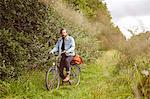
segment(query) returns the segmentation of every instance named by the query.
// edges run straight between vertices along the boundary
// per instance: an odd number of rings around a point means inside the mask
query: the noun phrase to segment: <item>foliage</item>
[[[106,9],[107,9],[106,5],[102,4],[102,1],[95,0],[89,1],[91,0],[64,0],[64,2],[66,2],[73,8],[77,11],[81,13],[86,14],[84,15],[90,18],[96,18],[97,16],[97,14],[99,10],[103,10],[105,14],[106,13],[107,13]],[[110,15],[108,14],[107,14],[108,16]]]
[[[19,40],[22,35],[20,33],[20,35],[16,33],[17,36],[13,36],[13,35],[12,31],[6,30],[1,30],[0,33],[1,37],[0,35],[0,46],[1,48],[0,53],[1,51],[0,58],[1,56],[0,61],[1,64],[0,69],[0,77],[3,81],[4,78],[9,78],[16,77],[20,74],[23,69],[23,67],[26,63],[26,58],[27,60],[26,54],[26,50],[17,42],[16,41],[18,38]]]
[[[38,2],[38,0],[29,0],[25,1],[15,0],[1,0],[0,3],[1,8],[0,10],[1,14],[0,19],[1,24],[0,25],[0,32],[1,52],[0,50],[1,64],[0,62],[1,68],[0,75],[1,79],[16,77],[21,74],[21,73],[25,68],[30,61],[34,62],[40,55],[40,49],[46,41],[44,41],[45,37],[42,36],[46,33],[49,33],[47,27],[47,25],[48,21],[46,24],[48,14],[47,7],[43,4]]]
[[[148,92],[145,86],[149,85],[149,77],[142,74],[143,70],[149,71],[150,57],[149,49],[150,51],[149,35],[148,33],[133,37],[131,40],[125,41],[118,27],[114,27],[114,26],[111,22],[111,17],[107,9],[106,5],[99,0],[63,0],[63,2],[67,4],[68,8],[75,9],[76,12],[82,16],[80,21],[82,25],[88,27],[83,27],[79,25],[72,21],[68,19],[59,12],[64,10],[58,11],[56,10],[52,2],[45,2],[48,0],[28,0],[24,1],[18,0],[1,0],[0,3],[1,8],[0,11],[1,15],[0,16],[0,74],[0,94],[4,95],[4,96],[12,94],[19,95],[19,98],[31,98],[37,95],[37,91],[40,98],[44,96],[46,92],[42,92],[46,90],[43,85],[44,81],[44,75],[43,71],[32,71],[28,69],[37,67],[43,69],[45,65],[45,61],[44,60],[48,57],[47,53],[53,46],[56,42],[59,35],[59,31],[61,27],[67,28],[69,34],[70,34],[75,38],[76,44],[76,52],[83,57],[85,62],[94,62],[101,57],[101,50],[107,49],[116,49],[120,51],[119,55],[119,59],[116,61],[109,58],[110,53],[108,53],[108,57],[104,57],[108,60],[101,63],[100,64],[104,66],[94,65],[90,65],[83,70],[83,76],[84,74],[83,83],[86,85],[80,85],[84,88],[80,91],[80,88],[76,88],[86,99],[88,95],[91,98],[129,98],[133,98],[132,91],[137,90],[141,91],[141,94],[148,95]],[[58,92],[54,93],[55,97],[59,94],[64,97],[62,90],[64,90],[63,88]],[[88,22],[82,21],[83,17],[87,17]],[[134,69],[135,63],[139,67]],[[81,96],[72,95],[78,98],[81,98]],[[95,27],[95,31],[88,31],[93,29]],[[99,75],[100,72],[105,73]],[[89,89],[85,88],[89,85]],[[48,45],[49,40],[51,45]],[[35,80],[41,81],[39,83]],[[74,94],[75,91],[71,89]],[[12,98],[16,97],[12,95]],[[135,89],[131,87],[136,87]],[[87,93],[84,91],[86,89]],[[69,98],[72,96],[68,96]],[[28,72],[25,71],[29,70]]]
[[[131,80],[133,80],[132,85],[133,83],[134,88],[133,90],[135,94],[135,96],[141,96],[148,97],[149,95],[149,89],[145,86],[148,86],[150,84],[149,80],[150,80],[149,76],[148,78],[150,71],[149,72],[150,62],[150,52],[149,54],[150,46],[149,38],[150,36],[148,32],[146,33],[142,33],[139,35],[133,37],[129,40],[123,43],[122,44],[121,49],[117,49],[119,50],[124,54],[122,55],[121,55],[119,63],[116,66],[115,74],[121,73],[125,71],[128,72],[129,75]]]
[[[47,98],[60,99],[65,98],[69,99],[74,98],[84,98],[89,99],[110,98],[110,99],[117,98],[129,98],[134,99],[131,89],[126,85],[128,84],[120,84],[122,83],[120,79],[116,79],[119,81],[115,82],[113,77],[109,78],[104,76],[103,72],[102,71],[102,66],[97,64],[98,65],[88,65],[81,67],[82,73],[81,79],[81,83],[76,87],[71,86],[67,83],[66,82],[63,86],[61,85],[59,89],[51,93],[52,92],[47,91],[44,84],[44,78],[45,72],[41,71],[35,71],[27,72],[21,77],[16,81],[11,81],[8,83],[6,83],[6,86],[10,88],[9,89],[3,97],[6,98],[12,99],[13,98],[17,99],[24,98],[37,98],[35,99],[43,98]]]
[[[0,77],[2,80],[14,77],[17,78],[24,70],[29,69],[35,67],[43,66],[43,60],[48,57],[47,56],[47,52],[54,46],[49,47],[48,44],[49,39],[51,43],[52,46],[56,43],[57,39],[59,36],[59,30],[62,26],[67,28],[69,33],[74,36],[76,40],[77,52],[83,56],[85,61],[93,60],[95,57],[92,56],[92,52],[98,56],[98,52],[100,48],[97,39],[92,39],[92,41],[91,41],[89,36],[86,30],[83,29],[69,21],[65,19],[58,13],[53,9],[53,5],[46,4],[43,2],[36,0],[28,0],[24,1],[16,0],[1,0],[0,3],[1,8],[0,11],[1,12],[0,19],[0,40],[1,44],[0,57],[1,57],[0,61]],[[90,50],[88,47],[92,45],[93,46]],[[93,44],[94,42],[96,45],[95,47]],[[84,41],[86,43],[80,43]],[[87,46],[83,45],[86,44]]]

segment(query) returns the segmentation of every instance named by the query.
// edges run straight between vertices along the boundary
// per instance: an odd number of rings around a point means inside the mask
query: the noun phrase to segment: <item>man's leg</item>
[[[59,72],[60,70],[60,76],[63,80],[65,78],[63,72],[65,64],[65,56],[62,56],[60,63]]]
[[[66,71],[67,75],[65,79],[62,81],[68,81],[70,77],[69,78],[71,70],[70,62],[72,61],[73,57],[74,56],[66,56],[65,62],[66,66],[65,64],[66,68]]]

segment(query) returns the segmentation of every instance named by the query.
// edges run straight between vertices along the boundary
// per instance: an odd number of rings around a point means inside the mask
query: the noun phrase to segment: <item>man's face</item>
[[[61,35],[62,37],[66,37],[67,35],[67,34],[66,30],[62,30]]]

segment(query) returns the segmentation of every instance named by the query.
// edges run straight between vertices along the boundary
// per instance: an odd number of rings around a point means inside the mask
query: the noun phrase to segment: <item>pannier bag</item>
[[[83,64],[83,61],[81,57],[79,57],[81,56],[76,54],[73,58],[73,60],[71,62],[72,65],[79,64]]]

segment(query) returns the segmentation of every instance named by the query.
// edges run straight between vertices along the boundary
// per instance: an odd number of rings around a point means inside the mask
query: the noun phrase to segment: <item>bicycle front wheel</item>
[[[46,75],[46,86],[47,90],[49,90],[53,91],[54,89],[58,89],[60,84],[60,79],[59,74],[57,68],[58,67],[50,67],[47,72]]]

